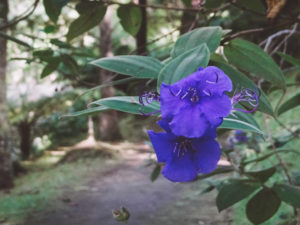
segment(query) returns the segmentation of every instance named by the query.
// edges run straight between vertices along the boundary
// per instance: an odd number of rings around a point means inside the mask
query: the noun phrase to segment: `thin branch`
[[[0,30],[4,30],[10,27],[14,26],[21,21],[27,19],[35,10],[40,0],[35,0],[35,1],[32,6],[27,10],[22,14],[26,13],[26,11],[29,11],[26,15],[22,16],[19,16],[15,18],[15,19],[8,23],[7,23],[4,25],[0,27]],[[30,9],[32,7],[31,11]]]

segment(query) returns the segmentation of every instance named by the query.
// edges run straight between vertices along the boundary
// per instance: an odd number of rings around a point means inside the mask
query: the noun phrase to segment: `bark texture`
[[[106,112],[101,112],[99,120],[99,132],[98,130],[100,140],[105,141],[112,141],[116,140],[121,139],[121,135],[119,130],[117,112],[115,111],[110,111]],[[111,19],[112,15],[110,7],[108,8],[106,14],[99,27],[100,31],[100,57],[106,57],[113,56],[111,35],[112,35]],[[113,76],[112,72],[105,70],[100,70],[99,83],[101,84],[112,80]],[[111,97],[115,95],[115,90],[113,86],[109,86],[111,87],[106,87],[101,89],[101,98]]]
[[[13,180],[12,165],[10,155],[10,151],[11,147],[9,139],[9,127],[7,115],[6,92],[6,69],[7,63],[6,58],[7,44],[5,39],[0,38],[0,189],[9,188],[13,186]],[[0,26],[1,26],[7,23],[8,5],[8,0],[0,0]],[[4,29],[2,32],[6,32]]]

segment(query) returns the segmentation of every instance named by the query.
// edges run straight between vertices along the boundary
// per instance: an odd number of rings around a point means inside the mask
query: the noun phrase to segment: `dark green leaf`
[[[153,182],[159,177],[161,169],[161,167],[158,163],[152,172],[151,175],[151,181]]]
[[[239,88],[249,88],[253,90],[258,87],[248,78],[248,77],[233,67],[223,62],[222,63],[222,59],[218,59],[217,60],[216,55],[212,60],[214,64],[215,65],[222,70],[229,76],[233,83],[234,89]],[[260,91],[261,95],[259,98],[259,103],[258,110],[268,114],[270,115],[274,115],[274,114],[271,103],[269,102],[268,98],[265,93],[261,90]]]
[[[56,70],[57,70],[58,67],[60,63],[60,58],[58,57],[56,57],[52,59],[52,61],[47,64],[44,68],[42,72],[40,77],[43,78],[44,78],[49,75]]]
[[[199,67],[206,67],[208,63],[210,57],[210,53],[208,48],[207,48],[206,44],[202,44],[202,45],[196,48],[186,52],[177,57],[166,64],[160,72],[159,76],[158,77],[157,87],[158,91],[162,82],[166,84],[172,84],[186,77],[191,74],[191,73],[196,72]]]
[[[122,56],[118,56],[103,58],[93,61],[90,63],[101,68],[122,74],[127,75],[133,76],[139,78],[157,78],[159,73],[163,66],[161,62],[156,59],[152,57],[146,56],[129,55],[126,55]]]
[[[217,196],[216,203],[219,211],[221,211],[231,206],[240,201],[248,196],[260,187],[259,183],[256,183],[250,180],[244,180],[233,179],[229,180],[221,186],[221,188]]]
[[[117,14],[120,19],[120,22],[125,31],[134,36],[137,34],[141,26],[142,17],[142,13],[140,7],[129,5],[120,5],[117,11]]]
[[[49,33],[53,33],[54,32],[56,27],[52,25],[49,25],[44,28],[44,32],[48,34]]]
[[[89,115],[98,114],[100,112],[104,111],[109,110],[109,108],[104,106],[98,106],[100,107],[95,107],[86,109],[81,111],[74,112],[66,115],[64,115],[60,118],[71,117],[87,116]]]
[[[285,87],[284,77],[280,69],[270,56],[263,51],[260,47],[251,42],[240,39],[234,39],[229,44],[224,47],[224,52],[226,56],[230,63],[261,78],[263,78],[282,87]]]
[[[216,188],[213,186],[209,186],[205,188],[198,194],[202,195],[210,192]]]
[[[64,64],[70,71],[71,72],[74,74],[78,74],[79,68],[79,66],[78,66],[76,61],[69,55],[66,54],[62,54],[61,57],[62,61]]]
[[[57,46],[61,48],[71,48],[72,46],[65,42],[61,41],[57,39],[50,39],[50,43]]]
[[[251,198],[247,204],[246,209],[246,213],[248,218],[252,223],[256,224],[260,224],[264,222],[273,216],[277,211],[281,203],[280,199],[277,195],[272,189],[264,188]]]
[[[258,171],[256,171],[246,172],[245,175],[252,177],[255,179],[259,180],[259,181],[264,183],[265,182],[272,176],[273,176],[276,171],[276,167],[272,167],[264,170]]]
[[[273,189],[277,194],[281,200],[297,208],[300,208],[300,188],[296,186],[285,184],[275,184],[273,188]]]
[[[223,122],[219,128],[233,129],[237,130],[241,130],[253,132],[261,134],[264,134],[259,127],[257,123],[254,119],[250,114],[244,114],[240,112],[234,112],[236,113],[232,114],[226,118],[224,118]]]
[[[284,113],[289,110],[299,106],[300,104],[300,93],[292,97],[285,102],[279,107],[278,112],[277,111],[278,116]]]
[[[43,0],[43,2],[45,9],[46,13],[51,20],[55,23],[56,23],[63,7],[71,0]]]
[[[102,105],[110,108],[113,109],[129,113],[137,114],[141,115],[141,114],[140,110],[145,113],[150,113],[160,109],[160,105],[159,102],[153,101],[149,104],[145,106],[142,106],[139,102],[139,97],[137,96],[117,96],[119,97],[114,97],[104,98],[91,103],[93,105]]]
[[[222,35],[222,29],[219,27],[202,27],[193,30],[179,37],[175,43],[174,47],[171,53],[172,58],[174,58],[190,50],[200,46],[201,44],[205,43],[210,51],[210,52],[214,52],[217,48],[219,46]]]
[[[297,59],[289,55],[285,54],[281,52],[277,52],[278,55],[280,56],[286,61],[290,63],[295,66],[299,67],[300,65],[300,59]]]
[[[293,183],[294,184],[298,186],[300,186],[300,170],[295,170],[297,171],[293,171],[291,175],[291,176]]]
[[[96,6],[92,8],[85,13],[81,14],[80,15],[77,19],[73,21],[69,27],[69,30],[67,34],[67,40],[68,42],[72,40],[74,38],[84,33],[94,27],[98,25],[102,20],[106,12],[106,7],[99,2]]]
[[[40,59],[42,61],[50,62],[49,61],[53,56],[54,53],[52,49],[46,49],[44,50],[37,50],[33,52],[33,56]]]

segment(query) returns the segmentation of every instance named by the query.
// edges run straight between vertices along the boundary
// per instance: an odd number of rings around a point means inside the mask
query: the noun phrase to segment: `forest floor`
[[[45,210],[30,213],[27,217],[26,220],[18,224],[27,225],[111,225],[123,224],[114,220],[111,213],[112,209],[119,209],[122,205],[130,211],[131,215],[128,225],[227,225],[231,224],[231,210],[225,210],[221,213],[218,213],[215,203],[215,198],[216,192],[214,191],[204,195],[200,195],[201,191],[205,186],[205,182],[175,183],[170,182],[160,175],[155,182],[151,182],[150,177],[153,167],[146,167],[145,162],[149,157],[149,151],[146,149],[139,151],[138,147],[133,150],[120,151],[117,155],[119,162],[109,166],[105,169],[99,169],[90,173],[86,183],[84,185],[69,187],[65,187],[61,195],[47,202],[47,206]],[[147,145],[141,146],[142,149]]]

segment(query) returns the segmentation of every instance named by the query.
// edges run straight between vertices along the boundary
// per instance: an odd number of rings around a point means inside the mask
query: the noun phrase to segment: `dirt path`
[[[23,225],[116,225],[121,223],[113,220],[111,213],[111,209],[118,209],[123,205],[131,212],[131,217],[129,221],[129,225],[225,225],[230,224],[230,212],[226,211],[219,214],[214,203],[215,197],[215,193],[199,196],[203,183],[199,182],[181,184],[177,183],[172,183],[160,176],[153,184],[149,179],[152,169],[143,166],[146,153],[132,154],[122,163],[108,172],[101,173],[95,177],[85,186],[78,187],[77,190],[66,190],[64,195],[66,204],[63,208],[59,207],[55,210],[31,215]]]

